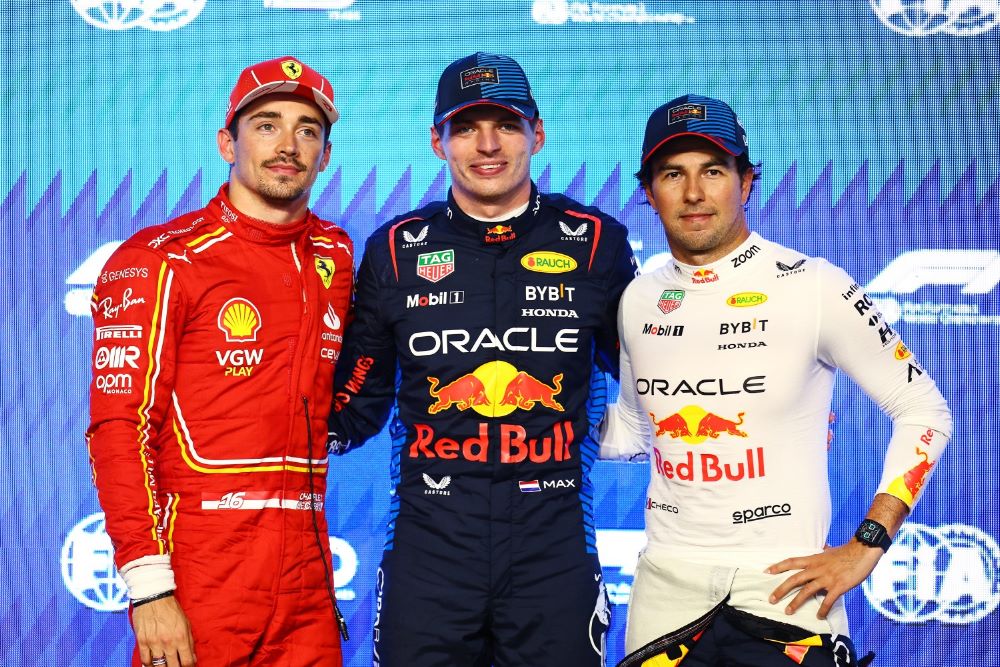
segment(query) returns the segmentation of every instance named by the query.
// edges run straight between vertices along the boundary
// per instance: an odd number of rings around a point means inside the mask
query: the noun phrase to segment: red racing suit
[[[302,221],[280,227],[247,217],[231,206],[226,185],[205,208],[136,233],[113,254],[97,280],[92,305],[95,330],[88,443],[94,478],[119,567],[135,601],[176,587],[175,596],[191,622],[199,664],[341,665],[328,537],[323,505],[327,467],[325,441],[333,372],[340,351],[353,280],[352,242],[343,230],[308,213]]]

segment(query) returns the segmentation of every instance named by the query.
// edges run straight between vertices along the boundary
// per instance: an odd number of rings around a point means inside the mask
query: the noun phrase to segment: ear
[[[217,133],[217,140],[218,150],[223,159],[232,166],[235,162],[235,141],[230,132],[227,128],[220,128]]]
[[[545,133],[542,119],[538,118],[534,125],[534,132],[535,142],[532,151],[532,155],[536,154],[543,148],[545,141]]]
[[[436,126],[432,125],[430,128],[431,143],[432,149],[436,156],[443,160],[448,161],[443,146],[443,140]]]
[[[325,171],[328,165],[331,155],[332,146],[330,142],[326,142],[324,150],[322,159],[319,166],[319,172]]]
[[[741,202],[744,207],[747,204],[755,174],[755,170],[753,165],[742,174],[741,181]]]
[[[647,199],[648,203],[655,209],[656,207],[655,200],[653,196],[652,189],[648,183],[643,183],[642,186],[645,192]]]

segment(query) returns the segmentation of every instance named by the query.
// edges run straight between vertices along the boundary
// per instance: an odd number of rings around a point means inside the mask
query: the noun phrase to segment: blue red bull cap
[[[725,102],[700,95],[689,94],[677,98],[657,108],[650,116],[647,122],[642,149],[641,166],[645,164],[656,151],[669,141],[682,136],[696,136],[709,140],[730,154],[737,157],[748,153],[747,137],[742,124],[735,113]]]
[[[526,76],[520,65],[510,57],[481,52],[453,61],[444,71],[439,80],[435,102],[434,124],[439,127],[457,113],[469,107],[477,105],[490,105],[502,107],[528,120],[538,117],[538,110]]]

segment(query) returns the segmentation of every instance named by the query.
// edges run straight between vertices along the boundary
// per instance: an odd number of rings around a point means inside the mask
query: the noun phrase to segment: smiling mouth
[[[506,165],[506,163],[499,162],[497,163],[492,163],[474,164],[470,167],[475,171],[485,174],[490,174],[500,172]]]

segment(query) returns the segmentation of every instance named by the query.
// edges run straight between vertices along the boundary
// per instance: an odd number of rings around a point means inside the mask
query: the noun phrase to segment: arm
[[[618,401],[609,406],[607,415],[601,427],[599,458],[606,459],[637,461],[648,459],[648,454],[653,438],[648,417],[642,410],[635,387],[634,376],[623,325],[625,317],[627,294],[620,301],[617,329],[621,336],[620,363],[620,387]]]
[[[845,272],[824,262],[820,267],[819,292],[821,311],[818,355],[822,362],[844,369],[893,421],[893,431],[885,457],[880,483],[865,518],[879,522],[893,537],[917,501],[950,436],[952,425],[950,411],[933,381],[867,296]],[[823,619],[839,597],[868,577],[883,553],[881,548],[869,546],[853,538],[845,544],[808,557],[787,559],[768,568],[768,572],[774,574],[791,570],[801,570],[775,589],[770,602],[775,603],[796,588],[801,587],[785,611],[792,614],[810,596],[827,591],[818,616]]]
[[[193,664],[193,644],[186,619],[172,596],[148,603],[156,612],[144,608],[142,601],[175,590],[168,549],[160,529],[164,511],[157,493],[156,437],[163,425],[173,385],[175,354],[184,304],[174,272],[162,258],[143,247],[126,243],[111,257],[97,281],[92,302],[95,329],[91,389],[91,419],[87,435],[94,484],[106,516],[106,527],[115,549],[115,561],[127,585],[132,602],[140,605],[134,609],[133,622],[141,651],[157,650],[154,657],[170,651],[181,657],[181,664]]]
[[[622,233],[613,246],[606,285],[607,302],[602,324],[595,336],[595,351],[596,359],[600,367],[618,378],[619,354],[619,333],[616,324],[620,300],[626,287],[638,273],[636,261],[627,237],[627,232],[622,228]]]
[[[329,435],[328,448],[335,454],[341,454],[373,437],[384,427],[395,398],[395,386],[397,358],[393,333],[383,314],[385,296],[380,288],[376,266],[388,266],[389,261],[380,259],[373,244],[387,241],[380,235],[369,240],[358,274],[352,320],[345,332],[343,349],[335,371],[333,404],[329,419]]]

